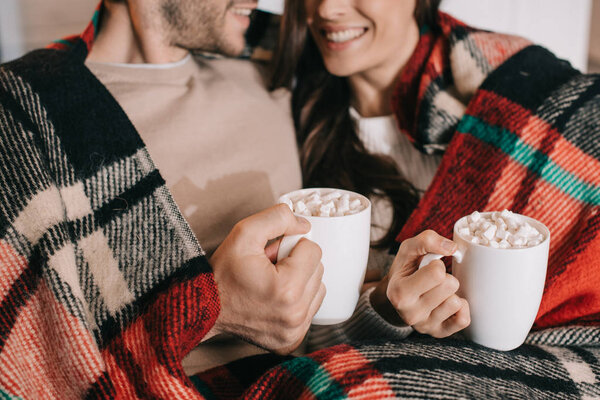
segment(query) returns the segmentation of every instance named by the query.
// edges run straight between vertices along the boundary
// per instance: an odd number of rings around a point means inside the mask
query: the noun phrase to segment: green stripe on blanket
[[[588,183],[557,165],[550,157],[526,143],[515,134],[503,128],[490,125],[475,116],[465,115],[457,128],[459,132],[472,135],[483,141],[500,149],[514,160],[573,198],[594,206],[600,205],[600,188]]]
[[[317,399],[322,400],[337,399],[346,397],[345,392],[330,374],[326,371],[324,367],[319,364],[312,359],[307,357],[300,357],[283,363],[282,367],[288,370],[294,377],[303,382],[305,386]]]
[[[92,20],[92,25],[93,23],[95,33],[97,33],[99,29],[99,23],[100,11],[98,10],[96,10],[93,15]]]
[[[189,376],[190,379],[196,388],[206,400],[217,400],[217,398],[213,393],[206,383],[203,382],[199,377],[194,375],[195,376]]]
[[[57,39],[59,40],[54,40],[53,43],[57,44],[61,44],[69,47],[73,44],[70,41],[62,39]]]
[[[0,400],[21,400],[21,398],[13,395],[2,389],[0,389]]]

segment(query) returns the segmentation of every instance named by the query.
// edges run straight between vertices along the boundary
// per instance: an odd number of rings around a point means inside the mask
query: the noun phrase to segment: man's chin
[[[245,41],[238,42],[222,42],[215,46],[211,48],[205,48],[207,47],[190,49],[188,50],[194,54],[211,54],[220,55],[228,57],[239,57],[243,52],[245,48]]]
[[[241,36],[233,38],[229,37],[224,39],[220,44],[220,53],[226,56],[233,57],[237,57],[241,55],[245,48],[246,44],[244,36]]]
[[[218,55],[226,57],[235,58],[240,57],[242,54],[244,49],[243,48],[238,50],[238,49],[227,48],[225,49],[220,49],[211,53]],[[201,52],[204,53],[208,53],[206,52]]]

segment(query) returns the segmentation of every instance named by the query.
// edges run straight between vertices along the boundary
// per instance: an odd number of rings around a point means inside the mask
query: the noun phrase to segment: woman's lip
[[[330,50],[335,51],[339,51],[344,50],[356,43],[360,39],[364,37],[368,30],[368,28],[361,28],[363,27],[355,28],[349,28],[345,27],[344,29],[334,30],[336,31],[328,30],[330,31],[321,30],[321,37],[326,47]],[[336,42],[328,39],[327,34],[330,33],[343,32],[348,30],[364,30],[361,34],[351,39],[341,42]]]
[[[360,29],[367,30],[367,28],[362,26],[321,26],[323,27],[319,27],[319,31],[321,31],[325,33],[331,33],[344,31],[349,30],[356,30]]]
[[[333,42],[327,40],[326,39],[325,44],[328,49],[332,51],[341,51],[346,49],[352,45],[352,44],[361,37],[355,39],[344,42],[339,43]]]

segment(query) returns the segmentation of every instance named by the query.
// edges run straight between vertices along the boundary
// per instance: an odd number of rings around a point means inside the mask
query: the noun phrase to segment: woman
[[[428,250],[451,254],[453,247],[442,251],[443,238],[431,231],[415,236],[428,227],[448,237],[454,221],[472,211],[508,209],[535,217],[550,227],[553,236],[547,284],[536,323],[538,328],[576,321],[598,321],[600,297],[595,295],[600,277],[577,252],[577,243],[584,243],[581,251],[590,253],[597,242],[595,238],[600,170],[597,123],[592,123],[598,109],[599,77],[584,76],[546,51],[521,38],[478,31],[438,11],[438,0],[288,0],[272,87],[290,87],[293,91],[292,107],[301,153],[305,186],[331,186],[355,190],[371,197],[374,202],[374,247],[386,253],[396,239],[404,241],[390,269],[376,287],[366,292],[374,309],[390,323],[410,325],[419,332],[443,338],[468,325],[468,304],[455,295],[457,284],[450,275],[439,274],[443,264],[437,262],[415,272],[418,259]],[[380,256],[370,260],[370,268],[383,268],[387,262]],[[555,166],[562,178],[553,179]],[[359,304],[359,314],[369,307]],[[552,213],[559,206],[564,214]],[[576,160],[586,159],[587,167]],[[576,305],[583,299],[584,307]]]

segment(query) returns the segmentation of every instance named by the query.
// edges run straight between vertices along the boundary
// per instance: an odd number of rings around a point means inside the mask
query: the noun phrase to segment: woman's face
[[[333,75],[350,77],[354,75],[374,72],[381,68],[393,68],[400,69],[412,52],[418,40],[418,28],[414,15],[417,0],[304,0],[309,29],[320,51],[327,69]]]

